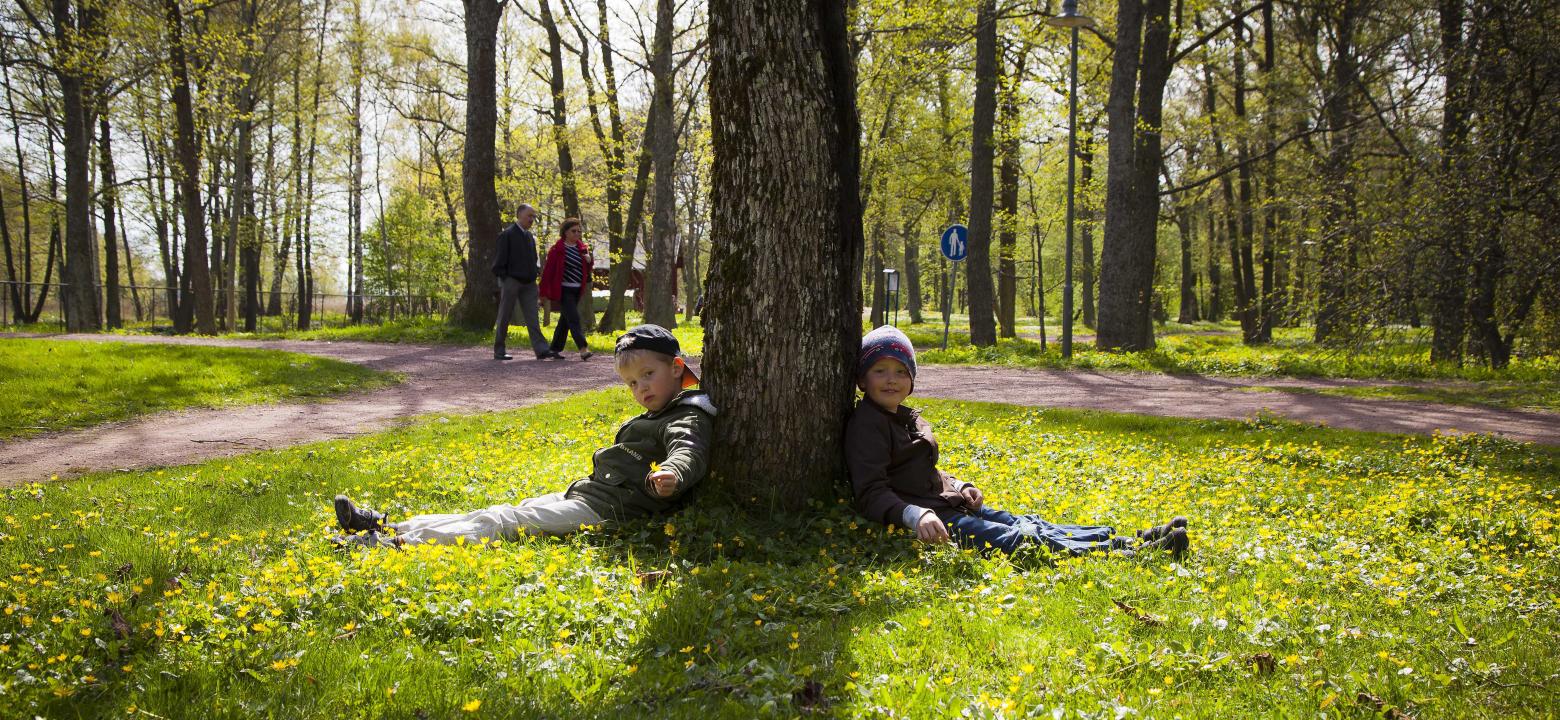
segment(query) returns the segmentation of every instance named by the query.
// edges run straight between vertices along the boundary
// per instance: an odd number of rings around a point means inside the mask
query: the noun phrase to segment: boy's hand
[[[946,527],[934,512],[927,512],[922,515],[915,529],[919,540],[926,543],[943,543],[951,541]]]
[[[649,493],[654,496],[664,498],[669,497],[674,494],[677,488],[677,476],[673,471],[665,469],[658,469],[646,475],[646,483]]]
[[[961,494],[967,501],[971,509],[979,510],[983,505],[983,495],[979,489],[972,485],[968,485],[961,490]]]

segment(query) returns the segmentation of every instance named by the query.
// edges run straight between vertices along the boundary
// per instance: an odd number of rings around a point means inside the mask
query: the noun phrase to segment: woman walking
[[[579,219],[569,218],[562,223],[559,240],[548,250],[538,291],[542,297],[554,303],[559,309],[559,320],[551,342],[549,359],[561,359],[568,334],[572,333],[582,360],[590,359],[592,353],[588,347],[577,306],[582,292],[589,292],[593,259],[590,248],[583,240],[583,227]]]

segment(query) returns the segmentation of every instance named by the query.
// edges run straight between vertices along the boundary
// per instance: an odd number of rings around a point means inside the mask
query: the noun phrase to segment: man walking
[[[553,354],[538,324],[538,292],[536,283],[538,268],[535,237],[529,230],[534,221],[537,211],[528,204],[521,204],[518,209],[516,222],[507,227],[497,238],[497,250],[492,269],[500,284],[501,291],[494,340],[494,360],[513,359],[505,352],[508,327],[515,305],[518,300],[533,351],[538,359],[550,359]]]

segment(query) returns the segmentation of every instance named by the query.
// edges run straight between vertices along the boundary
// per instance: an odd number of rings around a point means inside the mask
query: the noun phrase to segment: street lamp
[[[1078,13],[1076,0],[1064,0],[1061,14],[1046,19],[1047,25],[1070,29],[1069,129],[1066,222],[1065,264],[1063,310],[1062,357],[1069,360],[1072,356],[1073,298],[1073,268],[1076,138],[1077,92],[1078,74],[1077,67],[1079,28],[1094,28],[1095,22],[1093,18]]]
[[[893,325],[897,326],[897,320],[899,304],[899,273],[894,268],[887,268],[883,270],[885,277],[885,287],[886,291],[891,297],[890,301],[894,308],[894,320]]]

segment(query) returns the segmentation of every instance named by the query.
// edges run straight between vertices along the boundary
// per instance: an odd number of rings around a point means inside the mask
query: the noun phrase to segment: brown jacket
[[[964,509],[967,503],[960,490],[969,485],[937,469],[938,446],[930,425],[913,409],[902,405],[892,414],[867,398],[863,398],[848,421],[845,442],[845,453],[857,510],[867,518],[888,525],[904,525],[902,517],[908,504],[939,512]]]

